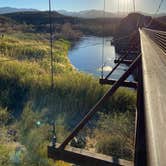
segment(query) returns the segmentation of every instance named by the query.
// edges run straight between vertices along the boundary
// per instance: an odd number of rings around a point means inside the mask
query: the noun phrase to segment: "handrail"
[[[166,99],[166,92],[165,83],[166,77],[165,73],[166,67],[166,59],[165,54],[159,45],[165,46],[157,39],[155,39],[156,33],[157,31],[148,30],[142,29],[144,30],[140,30],[141,43],[142,55],[142,60],[143,90],[143,94],[142,96],[143,100],[139,105],[144,107],[142,108],[140,114],[142,114],[140,120],[144,121],[140,125],[140,131],[137,135],[138,146],[137,153],[137,161],[139,162],[144,161],[138,158],[142,158],[146,157],[147,166],[165,165],[166,161],[165,155],[166,151],[165,136],[166,126],[165,128],[165,123],[166,115],[165,117]],[[138,164],[139,166],[144,164]]]
[[[142,28],[142,30],[150,31],[153,32],[162,34],[166,35],[166,31],[157,30],[148,28]]]
[[[146,28],[142,28],[142,29],[145,33],[146,34],[148,35],[150,39],[154,41],[166,54],[166,42],[165,44],[166,38],[166,31],[162,31],[151,29]]]

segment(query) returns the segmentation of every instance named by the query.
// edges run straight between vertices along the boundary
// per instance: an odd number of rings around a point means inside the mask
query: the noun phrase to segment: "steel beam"
[[[112,96],[121,85],[128,77],[138,65],[140,62],[140,60],[141,56],[139,55],[130,66],[129,68],[120,78],[105,94],[97,103],[87,114],[81,121],[74,129],[71,133],[64,141],[60,146],[59,149],[64,149],[66,146],[78,133],[86,124],[94,115],[104,103],[108,100],[110,96]]]
[[[49,146],[48,147],[48,157],[53,159],[56,160],[61,160],[69,163],[73,163],[80,166],[132,166],[133,164],[133,162],[120,159],[105,155],[96,153],[90,152],[86,150],[76,148],[72,147],[69,146],[64,149],[60,149]]]
[[[123,59],[124,61],[126,57],[127,59],[128,54],[125,55],[120,59],[118,63],[111,71],[106,77],[105,79],[108,79],[111,75],[120,65],[123,61]]]
[[[137,82],[133,82],[125,81],[121,83],[121,86],[124,87],[132,88],[137,89]],[[116,83],[118,81],[116,80],[111,80],[113,79],[109,80],[105,79],[101,79],[100,78],[99,83],[103,85],[105,84],[112,85]]]
[[[129,64],[130,64],[134,61],[130,60],[124,60],[120,63]],[[114,60],[114,63],[119,63],[120,61],[121,60],[118,59]]]

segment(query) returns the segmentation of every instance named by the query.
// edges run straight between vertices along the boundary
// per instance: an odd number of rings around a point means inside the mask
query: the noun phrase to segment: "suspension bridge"
[[[164,41],[166,41],[166,32],[162,31],[152,30],[147,28],[139,29],[141,48],[141,52],[136,58],[129,66],[129,69],[123,74],[119,80],[115,81],[109,81],[108,79],[111,75],[116,69],[118,65],[124,61],[121,59],[114,69],[104,78],[99,81],[109,84],[114,84],[110,89],[98,102],[88,113],[65,140],[62,144],[48,147],[48,157],[52,158],[56,160],[62,160],[80,165],[89,166],[93,165],[98,166],[117,165],[135,165],[142,166],[146,165],[155,166],[157,165],[164,166],[166,161],[165,156],[166,148],[165,133],[166,129],[165,124],[166,118],[165,114],[166,102],[166,89],[165,85],[166,75],[166,45]],[[120,86],[131,87],[137,88],[138,95],[137,96],[137,124],[135,150],[135,159],[134,164],[132,162],[119,159],[115,159],[112,157],[94,153],[89,152],[84,150],[71,147],[67,146],[68,144],[78,133],[94,115],[103,104],[103,103],[107,101],[109,97],[113,95]],[[138,82],[125,82],[128,77],[136,68],[138,72]]]
[[[105,78],[102,74],[102,78],[100,80],[100,84],[105,84],[112,85],[108,91],[104,95],[85,116],[78,124],[64,141],[60,144],[56,143],[56,139],[57,138],[53,137],[52,145],[48,146],[48,157],[54,160],[62,160],[67,162],[76,164],[82,166],[128,166],[132,165],[139,166],[165,166],[166,160],[165,156],[166,152],[166,124],[165,126],[166,118],[166,31],[161,31],[154,29],[150,29],[149,27],[152,22],[151,21],[144,27],[138,28],[137,32],[138,32],[140,44],[140,52],[137,51],[137,57],[133,60],[126,60],[127,54],[120,58],[116,60],[116,65]],[[134,162],[129,161],[112,157],[107,155],[99,154],[82,149],[76,148],[69,146],[70,141],[77,135],[92,118],[108,99],[116,92],[118,88],[123,86],[124,87],[133,88],[137,90],[137,108],[135,139],[135,151]],[[50,44],[51,50],[50,54],[51,62],[51,85],[53,88],[53,81],[54,77],[53,68],[53,36],[51,14],[51,1],[49,0],[50,28]],[[128,63],[128,70],[117,80],[110,79],[112,74],[122,63]],[[127,81],[127,78],[135,71],[137,71],[137,81],[133,82]],[[161,0],[155,14],[160,10],[163,0]],[[133,0],[133,7],[135,13],[135,1]],[[104,1],[104,11],[106,5]],[[104,45],[104,39],[103,42]],[[104,54],[104,48],[103,51]]]
[[[165,84],[166,76],[166,31],[159,31],[154,29],[150,29],[149,26],[152,22],[151,20],[144,28],[138,26],[137,32],[139,40],[138,48],[140,48],[140,51],[137,50],[137,55],[135,59],[126,60],[128,54],[127,54],[120,58],[115,60],[116,65],[104,79],[103,72],[100,80],[100,84],[107,84],[112,85],[111,87],[105,94],[94,106],[80,122],[74,129],[71,133],[61,144],[57,144],[55,139],[52,145],[48,147],[48,157],[57,160],[61,160],[83,166],[103,166],[118,165],[153,166],[164,166],[166,161],[165,157],[166,149],[165,133],[166,129],[165,125],[166,117],[166,88]],[[83,149],[74,148],[68,145],[72,139],[76,136],[91,119],[95,115],[99,109],[116,91],[120,86],[126,87],[133,88],[137,90],[137,109],[135,139],[135,153],[134,162],[118,159],[113,157],[95,153],[90,152]],[[127,71],[117,80],[109,79],[113,72],[119,67],[121,63],[127,63],[129,66]],[[137,81],[133,82],[127,81],[127,78],[135,71],[137,71]],[[160,4],[155,13],[156,14],[160,10],[163,0],[161,0]],[[133,0],[133,7],[135,12],[135,1]],[[104,11],[106,5],[104,0]],[[127,52],[131,52],[130,47]],[[104,47],[102,51],[104,55]],[[105,15],[105,12],[102,14]],[[104,39],[103,44],[104,46]]]
[[[166,160],[165,156],[166,150],[166,142],[165,138],[166,124],[165,126],[166,116],[166,46],[166,31],[163,31],[149,28],[152,22],[152,19],[148,24],[143,27],[138,27],[136,31],[139,37],[139,44],[137,43],[138,48],[140,48],[140,51],[137,50],[135,59],[126,60],[128,53],[132,53],[133,50],[128,49],[127,53],[122,51],[125,55],[121,58],[114,60],[117,64],[105,78],[103,74],[100,80],[100,84],[105,84],[112,85],[108,91],[104,95],[85,116],[64,141],[60,144],[56,143],[56,137],[53,137],[52,144],[48,148],[48,157],[54,160],[62,160],[66,162],[73,163],[82,166],[123,166],[121,165],[128,166],[132,165],[139,166],[165,166]],[[137,100],[135,140],[135,154],[133,162],[105,155],[87,151],[87,150],[76,148],[69,146],[70,141],[78,134],[93,117],[110,97],[116,92],[119,87],[125,87],[137,89]],[[49,0],[50,28],[50,47],[51,49],[50,53],[51,65],[51,87],[54,88],[53,57],[53,30],[51,8],[51,1]],[[122,63],[128,63],[128,70],[117,80],[110,79],[111,76]],[[137,71],[137,81],[131,82],[127,81],[127,79],[134,71]],[[163,0],[161,0],[155,14],[160,10]],[[135,13],[135,1],[133,0],[133,7]],[[104,10],[103,14],[105,15],[105,9],[106,5],[104,0]],[[104,46],[102,52],[104,55]],[[132,41],[136,41],[134,37]],[[105,64],[103,60],[102,65]],[[103,40],[103,46],[104,44],[104,38]]]

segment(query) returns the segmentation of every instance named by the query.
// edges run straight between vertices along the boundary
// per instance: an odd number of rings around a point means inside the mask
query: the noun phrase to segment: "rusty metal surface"
[[[49,157],[55,160],[62,160],[67,162],[76,164],[82,166],[132,166],[133,164],[133,162],[116,158],[114,158],[110,156],[108,156],[101,154],[90,152],[86,150],[76,148],[68,146],[64,149],[60,149],[51,147],[48,147],[48,157]]]
[[[132,88],[136,89],[137,87],[137,82],[133,82],[125,81],[123,82],[122,82],[121,86],[124,87]],[[116,80],[110,79],[112,80],[108,79],[110,80],[105,79],[101,79],[100,78],[99,83],[104,85],[105,84],[112,85],[118,81]]]

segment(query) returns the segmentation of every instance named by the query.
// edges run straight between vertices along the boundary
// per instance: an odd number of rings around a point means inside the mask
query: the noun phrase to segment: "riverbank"
[[[50,54],[49,43],[44,36],[29,33],[25,34],[20,33],[13,36],[4,35],[6,36],[0,41],[1,58],[0,73],[0,115],[3,115],[3,122],[1,118],[0,128],[2,129],[4,137],[0,139],[1,144],[0,155],[0,164],[3,166],[7,166],[11,164],[10,157],[10,153],[14,152],[13,143],[17,142],[25,147],[26,151],[22,153],[22,158],[20,158],[20,164],[24,166],[41,164],[47,166],[58,165],[47,158],[46,149],[51,139],[52,133],[51,125],[52,121],[56,121],[56,127],[57,141],[61,142],[72,129],[97,101],[104,93],[108,88],[108,86],[104,87],[100,86],[97,80],[91,76],[79,72],[74,69],[70,63],[67,54],[70,44],[69,42],[61,39],[54,43],[53,58],[54,56],[54,86],[51,90],[50,59]],[[115,156],[117,156],[115,152],[120,148],[116,146],[116,150],[111,149],[117,142],[115,136],[119,138],[118,141],[122,149],[129,151],[129,154],[121,153],[120,157],[125,158],[132,159],[133,154],[132,149],[132,145],[128,146],[121,136],[120,133],[115,134],[117,130],[116,124],[122,125],[126,124],[125,129],[130,129],[127,122],[131,122],[130,125],[131,129],[127,133],[130,142],[134,136],[133,129],[134,120],[130,117],[134,117],[135,105],[135,100],[136,96],[134,91],[129,91],[126,89],[120,89],[100,111],[100,114],[95,115],[95,120],[92,127],[89,127],[82,131],[84,135],[90,134],[92,139],[93,134],[97,143],[92,146],[97,151],[107,153],[107,151]],[[111,144],[109,150],[102,148],[106,146],[102,143],[100,145],[100,131],[103,130],[103,134],[106,135],[109,133]],[[114,127],[111,127],[112,132],[110,133],[105,127],[104,131],[103,127],[109,122],[102,119],[103,115],[114,119]],[[14,135],[8,133],[9,129],[16,131]],[[125,118],[117,119],[118,114]],[[10,136],[10,141],[6,145],[6,141]],[[93,128],[98,126],[98,132]],[[125,128],[121,128],[120,131],[123,132]],[[100,124],[100,119],[104,124]],[[85,147],[89,149],[89,146]]]
[[[71,64],[73,64],[73,65],[78,71],[93,75],[99,79],[100,76],[101,78],[101,73],[102,69],[101,68],[103,62],[104,64],[103,70],[104,72],[104,76],[108,75],[109,73],[116,64],[114,62],[115,58],[118,56],[116,52],[115,51],[115,47],[111,45],[111,43],[112,37],[105,37],[104,40],[104,56],[102,52],[103,46],[103,39],[102,37],[90,36],[86,36],[82,38],[77,42],[75,44],[70,50],[68,54]],[[116,80],[123,74],[126,69],[127,71],[128,66],[124,64],[121,64],[118,69],[112,74],[111,78]],[[133,77],[131,75],[128,79],[129,81],[133,81]]]

